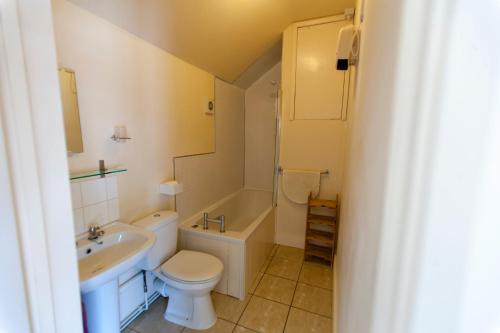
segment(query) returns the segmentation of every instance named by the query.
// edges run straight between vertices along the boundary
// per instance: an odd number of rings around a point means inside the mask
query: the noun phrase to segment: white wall
[[[88,12],[75,5],[62,0],[53,0],[53,7],[59,65],[75,70],[76,75],[83,139],[84,153],[68,157],[71,172],[98,168],[98,159],[104,159],[108,166],[123,165],[128,168],[128,173],[120,177],[119,184],[122,220],[130,221],[158,209],[173,208],[173,200],[158,193],[158,183],[173,177],[173,157],[187,154],[213,152],[215,143],[214,117],[204,115],[204,105],[214,96],[214,76],[184,62],[179,59]],[[118,144],[109,139],[115,125],[125,125],[132,140]]]
[[[293,24],[284,32],[282,70],[282,105],[280,159],[280,164],[283,168],[320,170],[329,169],[330,175],[321,176],[321,188],[319,197],[327,199],[334,199],[341,191],[344,169],[344,158],[346,130],[346,122],[338,120],[290,120],[289,114],[294,102],[293,89],[293,58],[294,48],[293,33],[296,28]],[[306,205],[300,205],[293,203],[286,198],[280,190],[278,194],[277,227],[277,243],[303,248],[305,239],[306,217]],[[281,176],[280,178],[280,188],[281,190]]]
[[[277,97],[281,75],[281,62],[279,62],[256,81],[245,92],[245,188],[258,189],[273,190],[274,171],[275,149],[277,114]],[[272,80],[276,82],[276,86],[271,84]]]
[[[339,251],[336,259],[337,281],[337,332],[361,333],[398,332],[498,332],[500,321],[499,255],[500,251],[498,218],[500,117],[498,112],[500,68],[496,60],[500,53],[497,33],[499,9],[497,2],[483,2],[481,7],[468,1],[366,1],[365,21],[362,25],[362,43],[349,149],[347,175],[342,207]]]
[[[175,158],[175,178],[184,185],[184,192],[176,196],[176,206],[181,221],[243,187],[244,176],[243,169],[244,165],[245,97],[244,91],[217,78],[215,91],[216,105],[216,153]]]
[[[354,106],[350,109],[349,144],[346,156],[346,176],[343,188],[338,252],[336,258],[337,301],[336,318],[338,318],[337,332],[372,332],[371,328],[375,294],[375,278],[378,268],[378,259],[384,208],[384,194],[388,177],[389,132],[391,128],[392,102],[395,66],[388,60],[395,56],[397,41],[397,32],[393,28],[397,23],[399,6],[394,5],[383,13],[380,9],[375,12],[374,1],[367,4],[373,10],[367,13],[366,21],[361,27],[361,46],[360,61],[357,67],[357,74]],[[383,77],[384,84],[379,84]]]
[[[119,176],[113,175],[109,175],[104,178],[94,177],[81,179],[71,182],[71,192],[73,212],[73,219],[75,235],[79,235],[87,231],[91,225],[103,225],[120,219],[119,210],[120,203],[119,203],[118,180]]]

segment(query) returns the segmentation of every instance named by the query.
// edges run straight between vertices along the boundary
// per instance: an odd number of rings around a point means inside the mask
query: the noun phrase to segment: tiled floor
[[[162,297],[154,303],[149,311],[138,318],[126,329],[125,333],[181,333],[199,332],[222,333],[282,332],[289,333],[301,332],[330,333],[332,329],[332,271],[330,267],[322,264],[303,261],[303,250],[291,247],[275,245],[271,255],[261,269],[247,297],[244,301],[214,292],[212,296],[218,319],[216,325],[209,330],[201,331],[194,331],[165,321],[162,316],[166,306],[166,300]]]

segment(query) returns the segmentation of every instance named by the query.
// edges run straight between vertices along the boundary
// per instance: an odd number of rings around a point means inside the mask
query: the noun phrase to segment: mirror
[[[59,68],[59,75],[64,121],[66,142],[68,153],[83,153],[83,145],[77,95],[75,72],[69,69],[63,68]]]

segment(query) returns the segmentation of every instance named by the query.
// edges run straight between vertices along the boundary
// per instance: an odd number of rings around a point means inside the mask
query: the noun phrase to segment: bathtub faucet
[[[212,219],[208,217],[208,213],[203,213],[203,229],[206,230],[208,229],[208,223],[210,222],[220,224],[220,232],[223,233],[225,232],[225,216],[223,215],[221,215],[214,219]]]

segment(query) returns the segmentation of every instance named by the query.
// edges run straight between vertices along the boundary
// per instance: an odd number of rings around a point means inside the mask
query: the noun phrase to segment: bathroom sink
[[[99,237],[98,241],[92,241],[88,240],[86,235],[77,240],[77,250],[79,266],[80,288],[83,293],[88,293],[101,286],[113,280],[133,267],[142,259],[154,244],[156,240],[155,234],[150,231],[127,224],[116,222],[104,228],[104,235]]]

